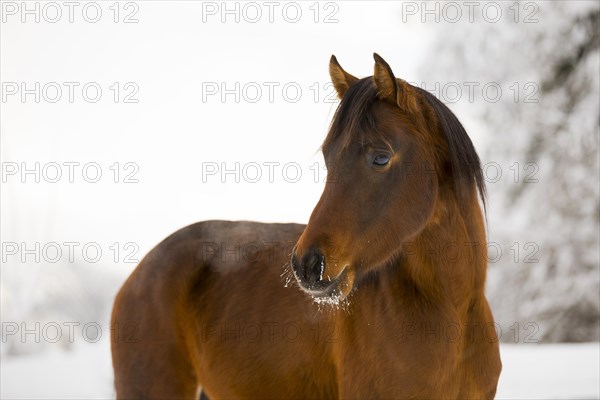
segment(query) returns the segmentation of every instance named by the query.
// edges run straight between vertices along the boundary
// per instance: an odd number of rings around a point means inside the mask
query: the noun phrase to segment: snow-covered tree
[[[478,83],[478,89],[487,84],[493,89],[502,88],[502,96],[481,94],[470,103],[466,95],[453,107],[461,117],[470,116],[481,123],[481,128],[467,129],[477,140],[482,161],[486,168],[489,198],[488,215],[490,241],[498,244],[503,253],[498,258],[496,246],[490,246],[490,266],[488,278],[488,291],[495,317],[504,330],[502,339],[509,341],[516,339],[515,330],[520,329],[519,342],[536,328],[532,325],[524,326],[528,321],[540,328],[530,339],[549,341],[598,341],[600,333],[599,187],[600,183],[599,146],[600,102],[600,2],[545,1],[541,2],[500,2],[503,17],[494,23],[477,12],[473,23],[463,18],[458,23],[440,23],[435,42],[422,72],[424,78],[441,82]]]

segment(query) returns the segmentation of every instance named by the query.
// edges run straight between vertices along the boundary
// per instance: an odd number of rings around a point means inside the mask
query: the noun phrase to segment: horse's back
[[[188,285],[197,274],[223,274],[232,271],[239,271],[257,261],[267,253],[270,258],[275,258],[279,261],[289,257],[284,252],[290,250],[305,227],[300,224],[270,224],[247,221],[230,221],[211,220],[196,223],[185,227],[173,233],[152,249],[140,263],[122,288],[121,292],[130,290],[145,294],[156,290],[161,291],[173,289],[181,284]]]
[[[182,228],[165,239],[146,255],[124,284],[116,297],[112,318],[112,349],[116,380],[117,396],[123,398],[157,397],[174,398],[196,396],[198,364],[191,354],[197,350],[196,344],[190,342],[197,331],[194,321],[204,306],[210,310],[217,309],[212,305],[218,298],[222,300],[232,282],[252,282],[258,276],[266,276],[270,286],[277,287],[279,282],[272,282],[280,275],[287,255],[305,226],[297,224],[266,224],[253,222],[205,221]]]

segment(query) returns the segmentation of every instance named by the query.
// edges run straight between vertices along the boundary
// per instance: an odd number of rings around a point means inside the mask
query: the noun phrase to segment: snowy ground
[[[497,399],[598,399],[600,395],[600,345],[596,343],[581,344],[515,345],[502,345],[503,372],[498,388]],[[105,399],[113,397],[112,380],[107,342],[94,345],[81,346],[78,350],[70,352],[54,352],[3,360],[1,368],[1,399]]]
[[[595,342],[585,344],[556,344],[534,345],[502,345],[501,349],[503,366],[503,370],[500,380],[496,398],[501,399],[598,399],[600,395],[600,345]]]

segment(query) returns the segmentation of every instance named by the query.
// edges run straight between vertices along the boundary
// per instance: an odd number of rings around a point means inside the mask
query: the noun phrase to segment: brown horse
[[[389,65],[376,54],[374,75],[360,80],[344,71],[333,56],[330,63],[331,78],[341,101],[322,149],[329,171],[325,189],[307,225],[209,221],[188,226],[168,237],[145,257],[117,294],[112,317],[112,350],[117,398],[197,398],[200,388],[208,398],[290,398],[307,399],[384,398],[469,399],[494,397],[501,368],[495,325],[484,294],[487,260],[484,223],[479,198],[484,202],[484,185],[479,159],[465,130],[450,110],[431,94],[394,77]]]

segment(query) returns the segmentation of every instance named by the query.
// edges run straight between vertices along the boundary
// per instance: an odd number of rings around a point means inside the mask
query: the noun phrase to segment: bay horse
[[[374,76],[359,79],[344,71],[333,55],[328,69],[340,101],[321,151],[328,166],[328,181],[307,225],[216,221],[199,222],[173,233],[145,256],[116,296],[111,323],[113,364],[117,399],[191,399],[200,397],[214,399],[294,399],[459,399],[494,398],[501,367],[498,342],[492,315],[484,293],[487,262],[484,220],[485,190],[480,163],[472,142],[457,118],[445,105],[428,92],[395,77],[389,65],[375,53]]]

